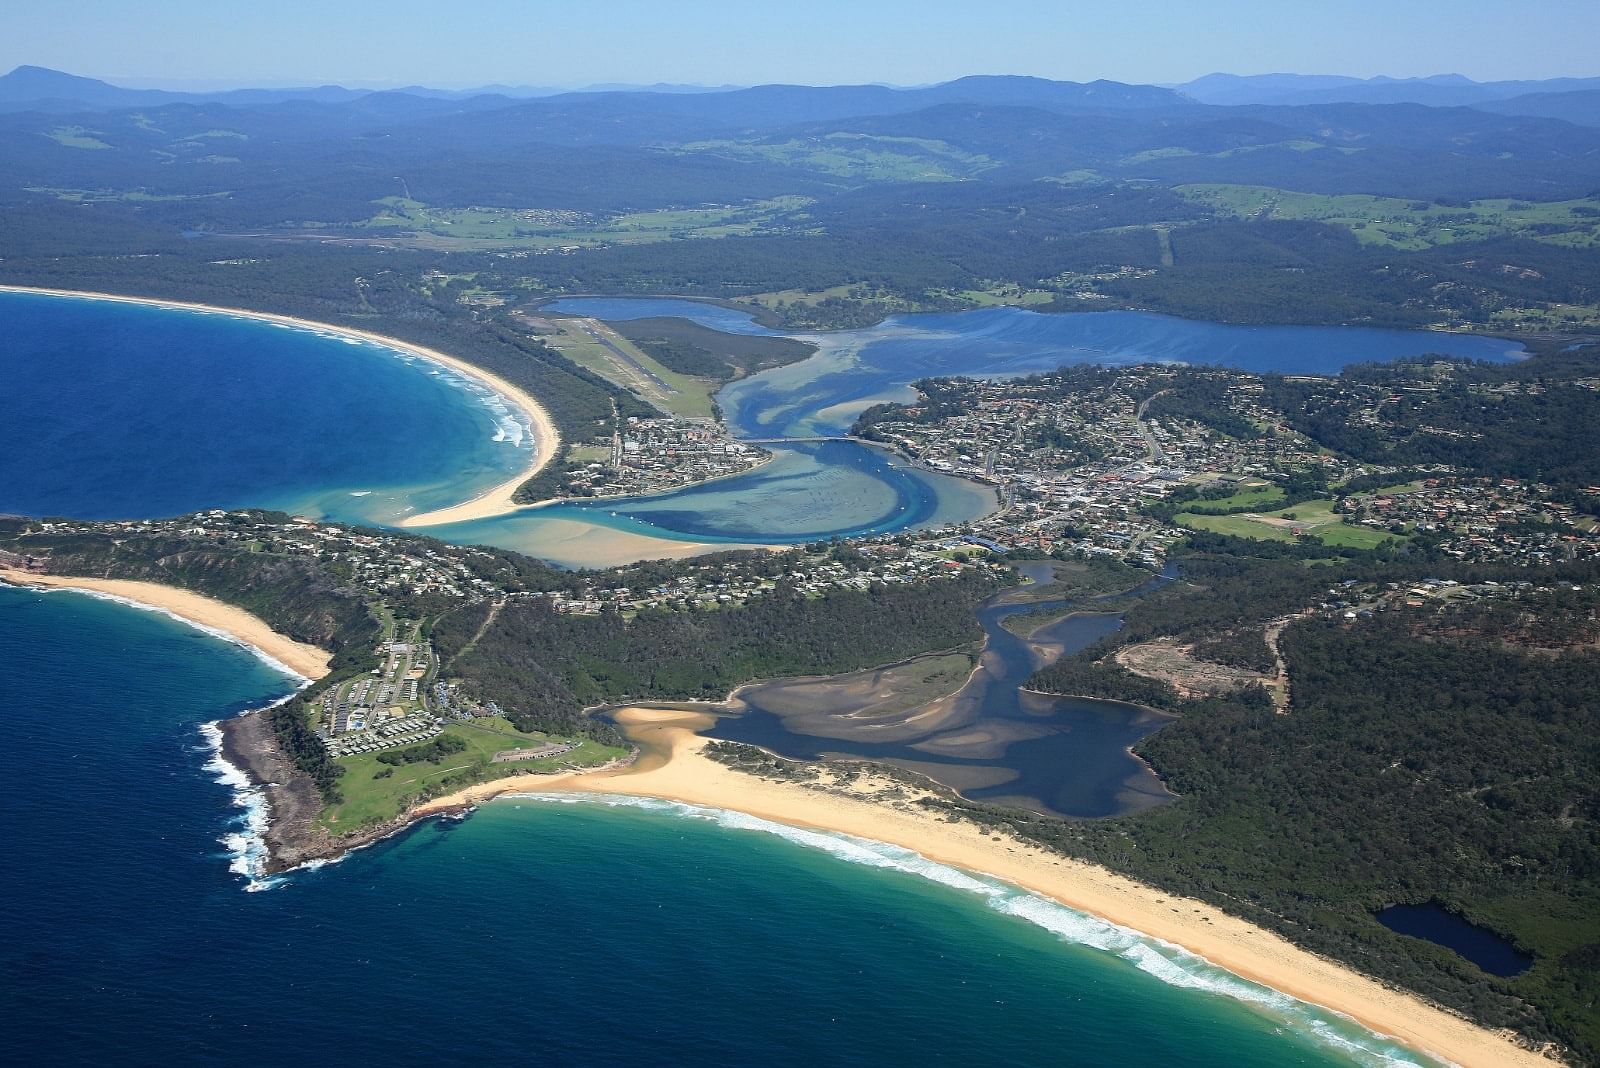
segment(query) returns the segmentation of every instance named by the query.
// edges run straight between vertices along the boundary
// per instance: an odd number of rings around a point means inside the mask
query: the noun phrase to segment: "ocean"
[[[236,316],[129,303],[0,292],[0,512],[102,519],[164,517],[207,508],[261,507],[375,523],[469,498],[529,466],[532,433],[495,393],[455,372],[378,344]]]
[[[935,864],[896,848],[673,803],[598,798],[502,799],[460,820],[435,820],[330,865],[263,882],[248,872],[254,802],[217,758],[204,724],[292,693],[295,681],[243,649],[157,613],[81,594],[0,588],[0,701],[5,860],[0,875],[0,1061],[13,1064],[328,1063],[414,1064],[494,1060],[547,1065],[1109,1065],[1276,1066],[1420,1063],[1352,1024],[1236,979],[1190,956],[987,879]]]
[[[546,1064],[831,1064],[1320,1065],[1417,1062],[1374,1035],[1153,942],[993,882],[888,847],[665,803],[531,799],[492,802],[462,821],[434,821],[328,866],[268,881],[253,875],[261,802],[217,756],[211,722],[292,694],[296,681],[246,650],[156,613],[81,595],[0,588],[0,781],[6,788],[0,889],[0,1060],[15,1064],[336,1061],[406,1064],[493,1057]],[[258,505],[371,523],[465,498],[527,464],[528,435],[499,401],[468,381],[384,347],[229,316],[0,293],[0,511],[97,517],[161,516],[202,508]],[[803,540],[834,529],[879,530],[961,514],[974,501],[925,473],[904,474],[862,447],[813,442],[747,478],[603,509],[586,521],[614,528]],[[520,518],[441,533],[538,550]],[[771,410],[784,434],[804,424]]]
[[[0,513],[98,518],[164,517],[207,508],[264,507],[342,522],[389,525],[409,514],[467,500],[529,466],[532,432],[495,394],[468,378],[383,345],[226,314],[30,294],[0,293],[0,493]],[[905,315],[869,329],[818,336],[821,350],[810,359],[730,383],[717,396],[735,434],[756,440],[838,435],[871,403],[910,397],[907,384],[929,374],[1024,374],[1076,362],[1213,361],[1260,370],[1323,372],[1354,362],[1437,352],[1504,360],[1520,351],[1514,343],[1476,336],[1335,327],[1237,327],[1134,313],[1048,315],[999,309],[950,315]],[[456,542],[498,545],[574,567],[585,566],[583,534],[634,533],[639,558],[649,557],[659,541],[791,544],[967,522],[994,509],[994,493],[972,483],[915,467],[856,441],[777,441],[771,464],[713,483],[653,496],[561,504],[531,512],[430,528],[428,534]],[[688,301],[575,298],[553,307],[609,318],[678,314],[730,332],[763,333],[744,312]]]

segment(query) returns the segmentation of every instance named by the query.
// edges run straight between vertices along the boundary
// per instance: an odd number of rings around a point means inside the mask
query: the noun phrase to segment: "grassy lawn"
[[[1212,511],[1232,511],[1245,508],[1256,509],[1275,503],[1283,499],[1283,493],[1280,487],[1267,483],[1243,484],[1238,491],[1228,497],[1211,500],[1196,500],[1193,505],[1196,512],[1202,514]]]
[[[1365,499],[1374,496],[1384,496],[1397,495],[1421,491],[1425,488],[1424,481],[1419,479],[1404,483],[1398,483],[1364,491],[1353,496]]]
[[[556,319],[557,333],[543,339],[574,362],[631,391],[669,414],[689,418],[710,418],[713,410],[712,397],[722,384],[711,379],[692,377],[669,370],[619,334],[601,324],[595,327],[608,340],[675,392],[664,390],[653,380],[622,360],[591,335],[585,327],[574,320]]]
[[[1501,309],[1491,313],[1490,322],[1497,327],[1522,330],[1554,330],[1578,327],[1591,327],[1600,326],[1600,304],[1571,304],[1553,303],[1545,307]]]
[[[1346,523],[1341,515],[1332,511],[1335,503],[1332,499],[1317,499],[1296,504],[1273,513],[1247,513],[1219,516],[1184,512],[1174,517],[1182,526],[1244,538],[1292,543],[1300,540],[1293,531],[1297,529],[1329,546],[1369,549],[1398,536],[1384,531]],[[1269,520],[1285,521],[1288,525],[1280,525]]]
[[[609,446],[602,445],[580,444],[569,447],[567,458],[570,463],[583,464],[594,462],[610,462],[612,450]]]
[[[1256,540],[1277,541],[1291,543],[1298,540],[1286,529],[1265,525],[1246,515],[1211,516],[1192,513],[1179,513],[1175,518],[1180,525],[1193,529],[1204,530],[1226,535]]]
[[[325,808],[320,821],[331,830],[346,830],[391,818],[417,802],[473,782],[511,776],[525,771],[552,772],[570,765],[591,766],[602,764],[623,755],[625,750],[585,739],[576,750],[550,758],[491,764],[495,752],[565,740],[542,734],[519,732],[502,718],[490,718],[446,727],[444,734],[460,738],[468,747],[462,752],[448,754],[440,763],[382,764],[377,753],[361,754],[339,760],[347,770],[338,782],[345,801]],[[392,769],[392,774],[382,778],[374,777]]]

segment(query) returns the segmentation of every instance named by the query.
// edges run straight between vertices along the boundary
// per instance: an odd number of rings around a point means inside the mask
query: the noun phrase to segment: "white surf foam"
[[[1350,1058],[1356,1064],[1392,1068],[1445,1063],[1411,1050],[1341,1014],[1302,1001],[1238,976],[1183,948],[1068,907],[989,876],[938,863],[902,847],[840,833],[795,827],[739,812],[655,799],[603,794],[545,794],[532,792],[506,795],[508,799],[526,799],[543,803],[590,804],[642,809],[710,821],[726,828],[766,833],[809,848],[818,849],[849,863],[902,872],[983,898],[987,907],[1044,928],[1065,942],[1112,954],[1165,984],[1241,1001]]]
[[[215,775],[215,781],[231,788],[233,805],[243,811],[230,822],[231,829],[218,838],[229,860],[229,870],[244,879],[246,892],[257,892],[270,889],[282,883],[282,878],[264,875],[268,854],[265,837],[271,818],[270,803],[264,790],[253,783],[245,772],[226,759],[222,747],[223,735],[218,721],[201,724],[200,730],[213,756],[203,767]]]

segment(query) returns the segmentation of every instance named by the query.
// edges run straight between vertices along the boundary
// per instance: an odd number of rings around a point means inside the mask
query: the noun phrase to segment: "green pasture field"
[[[567,740],[543,734],[519,732],[508,721],[497,717],[452,724],[443,733],[461,739],[468,747],[463,751],[446,755],[441,762],[390,765],[380,762],[376,752],[342,758],[338,761],[346,770],[337,783],[345,800],[325,808],[319,819],[331,830],[347,830],[389,819],[420,801],[447,791],[440,780],[464,776],[447,788],[455,789],[467,783],[514,775],[522,771],[551,772],[569,765],[594,766],[619,757],[626,751],[587,739],[575,750],[551,758],[491,764],[495,752]],[[392,770],[392,774],[378,779],[380,773]]]
[[[685,238],[707,239],[763,233],[776,216],[802,207],[809,202],[805,197],[788,196],[736,205],[662,209],[629,213],[607,218],[580,212],[548,209],[483,207],[441,208],[401,197],[388,197],[377,202],[382,209],[373,217],[356,224],[356,229],[403,238],[409,244],[438,249],[541,249],[646,243]]]
[[[111,145],[95,136],[100,131],[93,131],[80,126],[61,126],[50,131],[46,136],[65,147],[94,150],[112,149]]]
[[[1225,215],[1246,218],[1320,221],[1348,228],[1362,243],[1411,250],[1505,235],[1521,236],[1579,248],[1593,247],[1600,242],[1600,197],[1544,203],[1503,199],[1479,200],[1458,208],[1432,202],[1368,195],[1321,195],[1260,186],[1220,184],[1193,184],[1176,187],[1178,192]]]
[[[1335,502],[1328,498],[1297,503],[1271,514],[1245,513],[1230,515],[1208,515],[1189,512],[1179,513],[1175,518],[1179,525],[1243,538],[1291,543],[1300,541],[1290,528],[1263,522],[1266,518],[1289,520],[1312,537],[1329,546],[1371,549],[1398,536],[1387,532],[1347,523],[1333,509]]]
[[[1244,484],[1236,493],[1224,498],[1193,501],[1193,506],[1201,515],[1210,510],[1229,511],[1248,508],[1255,509],[1272,504],[1283,499],[1284,494],[1280,487],[1268,483]]]
[[[998,165],[985,156],[964,152],[942,141],[908,137],[877,136],[850,132],[834,132],[825,136],[777,142],[708,141],[681,145],[679,151],[689,154],[709,151],[734,158],[767,162],[867,181],[955,181]]]

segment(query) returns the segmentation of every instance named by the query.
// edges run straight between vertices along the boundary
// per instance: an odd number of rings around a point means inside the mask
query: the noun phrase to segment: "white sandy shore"
[[[261,619],[241,609],[187,590],[161,584],[140,581],[51,575],[0,568],[0,582],[23,587],[78,590],[107,596],[162,610],[207,630],[217,632],[239,643],[250,647],[302,677],[313,680],[325,676],[330,669],[331,655],[318,647],[297,641],[274,631]]]
[[[1242,977],[1353,1018],[1373,1030],[1468,1068],[1523,1065],[1550,1068],[1554,1062],[1416,997],[1387,987],[1349,968],[1296,947],[1279,936],[1200,902],[1171,895],[1086,863],[1070,860],[1006,835],[997,841],[968,822],[946,823],[917,809],[828,792],[796,783],[763,780],[710,760],[701,751],[707,741],[693,733],[708,721],[698,713],[627,708],[617,716],[646,754],[634,765],[624,769],[546,777],[523,776],[481,784],[431,802],[418,814],[475,803],[503,794],[564,791],[646,796],[741,812],[785,824],[836,831],[912,849],[932,860],[989,875],[1125,927],[1179,946]]]
[[[379,344],[447,367],[490,388],[523,412],[534,435],[533,459],[527,468],[512,478],[463,503],[407,517],[398,524],[403,527],[429,526],[485,518],[511,512],[523,507],[512,499],[517,488],[547,465],[560,446],[559,434],[547,411],[532,396],[499,376],[468,362],[430,348],[356,328],[285,315],[187,302],[65,289],[0,285],[0,291],[62,296],[199,311],[249,318],[294,327],[342,335]]]

